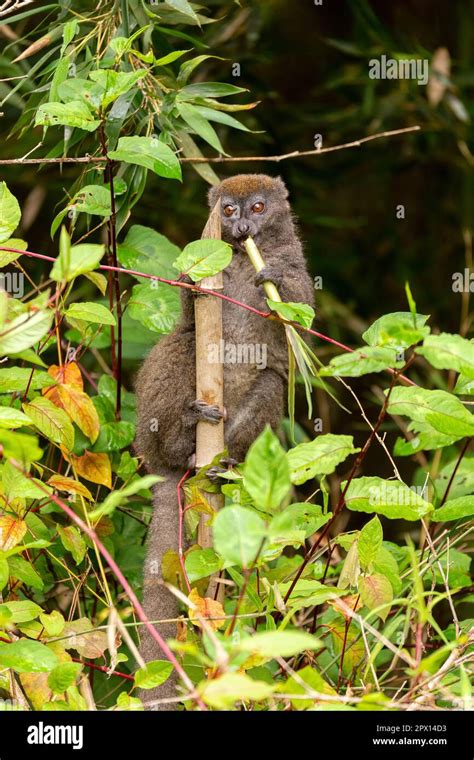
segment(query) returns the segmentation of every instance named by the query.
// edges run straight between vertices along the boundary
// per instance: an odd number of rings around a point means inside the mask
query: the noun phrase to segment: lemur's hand
[[[254,282],[257,287],[261,285],[265,282],[271,282],[278,288],[281,284],[283,280],[283,272],[281,268],[277,266],[268,265],[259,271],[255,277]]]

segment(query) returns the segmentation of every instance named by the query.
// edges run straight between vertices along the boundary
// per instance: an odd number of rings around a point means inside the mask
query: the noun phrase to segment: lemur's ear
[[[221,191],[221,183],[213,186],[209,189],[208,194],[208,201],[209,207],[212,211],[216,203]]]
[[[286,185],[281,177],[282,176],[278,176],[273,179],[274,188],[281,194],[284,199],[288,198],[289,193],[287,188]]]

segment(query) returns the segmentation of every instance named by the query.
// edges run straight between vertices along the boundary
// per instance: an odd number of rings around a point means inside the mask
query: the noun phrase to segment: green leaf
[[[11,498],[43,498],[48,494],[52,493],[52,489],[41,481],[35,478],[28,477],[20,471],[10,462],[6,462],[4,466],[2,476],[4,492]]]
[[[39,616],[40,621],[44,628],[48,636],[55,637],[59,636],[62,632],[65,626],[65,620],[61,613],[54,609],[50,614],[42,613]]]
[[[189,127],[191,127],[192,131],[198,135],[215,149],[218,153],[226,155],[223,147],[216,132],[207,119],[203,117],[195,107],[189,104],[180,102],[177,100],[177,107],[179,114]]]
[[[144,689],[152,689],[164,683],[169,677],[173,670],[173,666],[168,660],[155,660],[147,663],[145,668],[142,668],[135,673],[135,686]]]
[[[327,586],[319,581],[310,579],[302,579],[300,578],[293,589],[288,603],[291,608],[298,609],[322,604],[331,599],[334,599],[345,594],[343,590]],[[279,582],[278,587],[282,597],[285,597],[289,590],[292,582]]]
[[[80,101],[85,105],[88,111],[98,111],[103,94],[103,89],[99,84],[79,77],[69,78],[59,84],[58,89],[58,96],[63,103],[70,104]]]
[[[8,429],[15,428],[30,424],[30,419],[22,412],[12,407],[0,407],[0,428]]]
[[[3,553],[0,553],[0,593],[6,585],[8,581],[9,577],[9,569],[7,560]],[[1,618],[1,612],[0,614],[0,620]]]
[[[120,137],[116,150],[109,152],[109,157],[114,160],[123,161],[127,163],[139,165],[151,170],[159,176],[181,180],[182,176],[180,163],[176,155],[166,144],[154,137],[134,136],[130,137]]]
[[[0,444],[3,448],[3,456],[6,458],[14,458],[25,465],[37,460],[41,459],[43,453],[38,444],[38,440],[36,436],[29,435],[0,429]]]
[[[53,668],[48,677],[48,685],[55,694],[61,694],[66,691],[69,687],[74,685],[82,667],[81,663],[69,662],[62,662]]]
[[[322,506],[305,502],[292,504],[284,508],[281,513],[274,516],[271,521],[269,527],[269,539],[271,543],[285,543],[289,544],[302,542],[317,531],[332,518],[332,513],[323,514]]]
[[[165,66],[173,62],[192,50],[190,49],[183,49],[179,50],[176,50],[166,55],[159,58],[154,58],[153,65],[156,66]]]
[[[71,420],[64,410],[59,408],[45,397],[38,397],[28,404],[23,404],[23,408],[32,422],[45,437],[54,442],[65,446],[67,450],[72,450],[74,446],[74,429]]]
[[[116,705],[119,710],[124,711],[144,711],[144,707],[142,701],[138,698],[131,696],[125,692],[121,692],[117,698]]]
[[[80,564],[84,558],[87,549],[85,541],[78,529],[74,526],[69,526],[63,527],[57,524],[57,530],[64,548],[71,553],[76,563]]]
[[[19,391],[24,391],[28,386],[32,390],[38,390],[56,384],[56,380],[50,376],[47,372],[44,372],[26,368],[12,367],[0,369],[0,393],[11,393]]]
[[[163,235],[150,228],[140,225],[133,225],[128,232],[123,243],[118,245],[118,253],[121,266],[147,274],[160,276],[169,279],[174,279],[176,275],[173,264],[181,250]],[[138,277],[137,279],[142,282],[144,278]]]
[[[450,436],[462,437],[474,435],[474,417],[463,405],[461,401],[447,392],[439,390],[428,390],[417,387],[396,387],[391,392],[388,408],[390,414],[400,415],[409,417],[415,423],[427,423],[438,432]]]
[[[193,72],[200,64],[207,60],[212,58],[222,60],[220,57],[211,55],[204,54],[204,55],[197,56],[188,61],[184,62],[180,67],[179,73],[177,79],[178,83],[182,85],[186,83]]]
[[[431,518],[435,522],[442,522],[463,519],[474,515],[474,495],[469,495],[447,501],[443,506],[435,510]]]
[[[24,601],[12,601],[0,605],[0,609],[2,614],[6,608],[9,613],[9,622],[16,624],[28,622],[37,618],[42,611],[40,606],[33,602],[28,600]]]
[[[58,657],[50,648],[39,642],[26,639],[21,639],[8,644],[4,643],[0,643],[0,666],[13,669],[16,673],[35,673],[51,671],[58,663]]]
[[[251,446],[246,456],[244,471],[244,487],[253,499],[256,505],[266,512],[272,512],[276,510],[288,493],[291,487],[289,468],[286,454],[278,439],[268,425]]]
[[[146,476],[137,478],[131,483],[119,490],[111,492],[100,506],[89,513],[90,519],[95,520],[102,516],[113,513],[120,504],[127,501],[128,497],[136,494],[143,490],[151,489],[157,482],[163,481],[162,477],[154,475],[148,475]]]
[[[416,349],[416,353],[424,356],[431,365],[438,369],[443,369],[454,370],[457,372],[462,372],[466,378],[474,380],[474,342],[466,339],[458,335],[446,333],[442,333],[438,335],[430,335],[424,339],[423,346]]]
[[[386,546],[381,546],[375,558],[374,558],[372,566],[375,573],[383,575],[387,577],[391,584],[394,594],[398,595],[402,588],[402,582],[400,576],[400,571],[396,559]]]
[[[214,521],[213,527],[214,545],[216,550],[227,563],[236,564],[243,568],[249,567],[256,558],[266,536],[266,529],[264,521],[253,511],[239,506],[229,506],[220,510]]]
[[[291,302],[278,302],[268,298],[266,300],[271,310],[277,313],[283,318],[290,321],[296,322],[308,328],[312,326],[313,321],[315,317],[315,313],[313,308],[307,304]]]
[[[474,380],[470,378],[465,376],[461,373],[458,377],[453,392],[458,395],[466,395],[470,396],[474,395]]]
[[[128,312],[130,317],[138,321],[150,330],[162,334],[166,334],[172,331],[179,320],[181,309],[178,288],[166,285],[155,280],[134,286],[128,305]]]
[[[205,277],[208,277],[216,274],[228,266],[232,258],[232,249],[230,245],[222,240],[208,239],[201,239],[190,243],[186,246],[173,264],[174,268],[181,272],[186,274],[195,282]]]
[[[16,556],[10,556],[8,560],[9,572],[12,577],[33,588],[33,589],[41,591],[44,586],[43,580],[35,570],[32,565],[20,556],[14,555]]]
[[[99,435],[94,444],[92,451],[98,453],[104,453],[118,451],[130,445],[133,441],[135,434],[135,424],[124,420],[119,421],[102,424],[100,430]]]
[[[442,574],[437,561],[433,565],[436,583],[444,587],[447,583],[450,589],[470,587],[472,583],[472,579],[470,574],[471,558],[470,556],[451,547],[447,551],[438,552],[438,558],[443,572]]]
[[[182,88],[179,94],[179,99],[188,101],[197,98],[216,98],[225,97],[248,91],[246,90],[247,89],[224,83],[214,82],[206,82],[204,83],[192,84]]]
[[[83,302],[79,303],[74,303],[66,310],[65,314],[67,318],[82,320],[87,322],[96,323],[107,325],[116,325],[116,320],[112,313],[104,305],[91,302]]]
[[[375,610],[378,617],[380,617],[384,622],[390,610],[390,605],[393,598],[393,590],[388,578],[380,574],[374,574],[359,577],[359,590],[363,603],[367,606],[369,610]]]
[[[129,91],[137,82],[145,77],[147,73],[146,69],[141,69],[129,72],[115,71],[112,69],[100,69],[89,72],[89,78],[98,84],[102,88],[103,92],[101,103],[104,110],[119,97]]]
[[[360,562],[358,550],[358,540],[355,540],[351,545],[346,556],[337,585],[339,589],[343,590],[349,587],[357,586],[358,579],[360,574]]]
[[[401,438],[397,439],[394,446],[393,452],[395,456],[411,456],[419,451],[432,450],[449,446],[458,440],[460,436],[449,436],[434,430],[432,426],[427,423],[417,422],[411,422],[408,426],[408,431],[416,431],[416,435],[407,441]]]
[[[309,650],[314,651],[323,648],[323,642],[319,639],[312,635],[301,631],[288,631],[275,631],[256,633],[240,641],[237,648],[241,651],[268,658],[283,657],[290,657],[304,651]]]
[[[417,314],[415,325],[413,314],[409,312],[395,312],[384,315],[378,319],[364,332],[362,336],[366,343],[371,346],[390,346],[400,351],[405,349],[421,340],[429,334],[430,330],[425,324],[430,315],[423,315]]]
[[[44,337],[49,330],[51,326],[54,314],[52,310],[40,310],[36,311],[31,311],[21,314],[10,322],[5,323],[0,334],[0,355],[4,356],[13,353],[17,353],[31,347]]]
[[[78,212],[107,217],[111,216],[111,201],[110,188],[103,185],[87,185],[79,190],[68,205],[66,209],[72,209]]]
[[[199,23],[198,17],[191,4],[186,0],[166,0],[166,5],[167,5],[183,14],[196,23]]]
[[[378,554],[382,546],[383,536],[382,526],[378,517],[375,517],[361,529],[358,542],[358,552],[361,565],[363,570],[368,570]]]
[[[209,705],[219,710],[226,710],[236,702],[243,700],[261,701],[267,698],[274,690],[274,686],[264,682],[255,680],[244,674],[234,673],[229,672],[214,679],[201,682],[198,686],[198,690],[204,702]]]
[[[232,116],[230,116],[226,113],[202,106],[196,106],[196,110],[206,119],[210,121],[214,121],[242,131],[251,132],[251,130]]]
[[[292,483],[299,485],[317,476],[320,477],[333,473],[337,466],[350,455],[361,450],[353,447],[353,437],[345,435],[326,434],[319,436],[312,441],[298,445],[288,451],[287,456],[290,469],[290,477]]]
[[[362,477],[357,479],[353,479],[350,483],[345,496],[345,503],[349,510],[381,514],[392,519],[403,519],[411,521],[418,520],[427,515],[433,510],[433,506],[405,484],[397,480],[384,480],[378,477]],[[341,483],[342,488],[345,489],[345,483]]]
[[[17,227],[20,221],[21,215],[21,211],[17,200],[14,195],[10,192],[5,182],[3,180],[0,184],[0,245],[6,242]],[[9,247],[17,247],[14,244]]]
[[[21,255],[21,253],[8,251],[0,251],[0,269],[6,266],[12,262],[17,260]],[[15,249],[26,250],[28,246],[24,240],[12,238],[8,238],[6,241],[2,241],[0,244],[1,245]],[[0,222],[0,238],[1,234],[2,227]],[[1,211],[0,213],[0,220],[1,218]]]
[[[66,104],[54,102],[40,105],[36,113],[35,122],[35,126],[40,125],[49,126],[60,125],[78,128],[90,132],[96,131],[100,125],[100,120],[95,119],[87,104],[80,100],[75,100]]]
[[[345,353],[333,358],[328,365],[322,368],[319,373],[322,376],[337,376],[358,377],[366,374],[379,372],[388,368],[402,368],[405,362],[399,359],[399,354],[398,349],[390,347],[376,347],[369,346],[355,350],[350,353]]]
[[[204,549],[198,549],[189,553],[186,557],[185,561],[186,573],[191,584],[201,579],[205,578],[217,572],[222,569],[223,563],[221,559],[211,547]]]
[[[309,665],[295,672],[295,676],[290,677],[286,682],[281,684],[281,689],[285,694],[306,695],[307,691],[303,684],[306,684],[309,690],[323,694],[328,695],[336,696],[337,692],[326,682],[319,672]],[[315,703],[314,699],[309,698],[307,699],[297,699],[291,700],[292,708],[299,711],[310,709]],[[326,709],[329,703],[323,702]]]
[[[66,256],[60,254],[56,260],[51,271],[50,275],[53,280],[60,282],[68,282],[79,275],[94,270],[99,264],[104,254],[104,245],[92,244],[80,244],[71,247]]]

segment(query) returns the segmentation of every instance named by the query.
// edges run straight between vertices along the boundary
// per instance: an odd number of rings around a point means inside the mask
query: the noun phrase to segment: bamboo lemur
[[[144,592],[144,608],[151,621],[178,617],[178,606],[175,598],[161,583],[161,562],[165,551],[178,549],[178,512],[176,488],[195,451],[195,425],[198,420],[219,421],[224,411],[195,398],[195,343],[193,297],[188,289],[182,288],[182,319],[174,332],[163,338],[152,350],[140,370],[137,381],[138,425],[135,446],[150,472],[162,475],[167,480],[156,485],[154,491],[154,511],[148,534]],[[224,294],[264,311],[268,310],[262,285],[266,279],[276,285],[283,300],[313,304],[313,284],[307,271],[301,245],[287,198],[288,192],[282,179],[258,174],[245,174],[226,179],[209,191],[209,203],[211,210],[220,196],[222,213],[222,238],[233,245],[233,259],[224,272]],[[277,428],[282,418],[287,377],[287,345],[283,327],[224,300],[223,305],[223,337],[225,344],[266,345],[266,366],[236,363],[224,365],[225,441],[231,458],[241,462],[251,444],[267,424]],[[256,276],[242,243],[250,235],[254,239],[266,263],[265,269]],[[163,658],[157,643],[144,631],[141,650],[145,661]],[[175,682],[171,679],[160,687],[142,694],[148,700],[176,696]],[[159,626],[162,637],[176,637],[176,623]]]

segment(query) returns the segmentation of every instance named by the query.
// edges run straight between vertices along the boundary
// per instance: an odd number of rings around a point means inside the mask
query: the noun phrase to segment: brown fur
[[[149,530],[145,575],[144,606],[150,621],[178,616],[178,606],[174,598],[160,583],[160,567],[163,554],[170,548],[176,551],[178,518],[176,486],[195,450],[195,417],[188,406],[195,400],[195,360],[193,298],[187,290],[182,289],[183,314],[181,322],[173,333],[165,337],[154,347],[140,370],[137,381],[138,419],[136,447],[150,471],[165,475],[166,481],[155,486],[153,518]],[[313,284],[307,272],[301,245],[294,224],[283,180],[263,175],[240,175],[225,180],[209,192],[209,200],[211,209],[220,195],[223,205],[234,200],[239,209],[233,221],[222,216],[223,238],[232,242],[234,249],[232,261],[224,272],[224,293],[259,310],[268,310],[262,286],[255,286],[255,273],[239,239],[235,238],[235,223],[248,217],[254,239],[266,263],[266,270],[277,284],[283,300],[313,304]],[[250,445],[267,424],[277,429],[283,413],[287,372],[287,347],[284,331],[280,325],[227,302],[223,302],[223,336],[226,343],[267,345],[267,365],[262,370],[251,364],[224,364],[224,396],[227,415],[225,426],[225,441],[231,457],[242,462]],[[176,682],[171,679],[162,686],[141,695],[146,699],[176,696]],[[146,660],[163,658],[154,640],[145,632],[141,650]],[[258,217],[250,211],[255,196],[265,201],[265,213]],[[158,628],[166,638],[177,634],[172,623]],[[151,427],[156,419],[158,432],[152,432]]]

